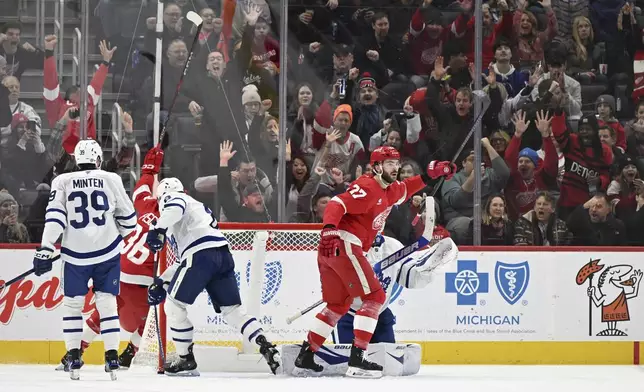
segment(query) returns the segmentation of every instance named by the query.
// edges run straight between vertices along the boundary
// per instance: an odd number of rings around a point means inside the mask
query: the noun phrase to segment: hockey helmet
[[[157,188],[157,196],[159,199],[168,193],[173,192],[184,192],[184,188],[182,184],[179,179],[172,177],[164,178],[159,184]]]
[[[101,147],[95,140],[91,139],[81,140],[76,144],[74,151],[74,157],[77,165],[88,164],[95,165],[98,169],[102,162],[103,153]]]
[[[400,160],[401,157],[399,152],[393,147],[387,146],[380,146],[374,150],[371,154],[370,161],[370,165],[373,167],[374,164],[378,162],[382,162],[386,160]]]

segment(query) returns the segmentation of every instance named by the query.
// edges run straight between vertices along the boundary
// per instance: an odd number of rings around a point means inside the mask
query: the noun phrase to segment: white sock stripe
[[[353,324],[355,329],[367,332],[372,333],[374,332],[377,324],[377,319],[360,315],[355,315]]]
[[[315,317],[312,326],[310,329],[310,331],[320,336],[327,338],[331,332],[333,328],[334,327]]]
[[[344,241],[345,246],[345,250],[352,263],[352,264],[357,275],[363,288],[364,293],[368,295],[371,291],[365,273],[361,266],[359,261],[353,253],[352,248],[351,249],[352,244],[346,241]]]
[[[140,345],[142,336],[137,332],[139,331],[136,331],[131,335],[130,340],[130,342],[136,347],[138,348]]]

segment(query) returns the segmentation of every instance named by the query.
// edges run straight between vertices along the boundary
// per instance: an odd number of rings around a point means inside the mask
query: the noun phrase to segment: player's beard
[[[388,185],[391,184],[396,181],[397,173],[398,172],[394,172],[393,175],[393,176],[384,171],[383,172],[381,175],[382,180]]]

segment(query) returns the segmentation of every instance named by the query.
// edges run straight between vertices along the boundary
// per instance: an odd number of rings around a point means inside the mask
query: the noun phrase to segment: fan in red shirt
[[[542,147],[545,153],[543,161],[539,167],[538,153],[529,148],[520,149],[523,134],[528,128],[530,121],[526,121],[526,113],[520,110],[516,112],[513,121],[515,128],[515,133],[505,151],[505,159],[508,166],[511,170],[511,176],[505,188],[505,194],[508,205],[509,218],[514,221],[520,216],[533,209],[539,192],[557,188],[556,180],[558,173],[558,155],[553,141],[550,135],[551,119],[546,111],[536,112],[536,125],[542,137]]]
[[[322,298],[327,306],[316,315],[314,326],[310,331],[295,362],[297,372],[320,372],[324,369],[314,361],[314,353],[318,351],[341,317],[348,312],[354,298],[362,298],[362,306],[356,313],[354,320],[354,338],[346,375],[352,377],[377,378],[382,376],[382,366],[367,360],[365,352],[375,329],[380,309],[387,297],[365,254],[373,243],[376,235],[381,231],[393,206],[401,204],[426,186],[419,175],[400,181],[395,181],[400,167],[400,153],[392,147],[384,146],[376,148],[372,153],[370,162],[374,174],[361,176],[349,186],[348,191],[332,198],[325,209],[318,255],[318,261],[322,290]],[[443,175],[454,175],[454,166],[448,162],[431,162],[427,171],[429,176],[434,179]]]
[[[158,203],[152,192],[155,180],[155,176],[159,171],[163,160],[164,152],[159,148],[153,148],[146,155],[140,179],[136,185],[133,195],[135,209],[138,216],[136,230],[124,239],[124,246],[121,252],[120,292],[117,298],[118,315],[121,328],[132,335],[128,345],[119,357],[120,368],[129,368],[138,349],[145,326],[149,308],[147,297],[148,286],[153,283],[154,270],[154,253],[150,251],[146,243],[146,238],[150,224],[159,217]],[[89,315],[84,326],[81,345],[81,352],[85,351],[92,341],[100,332],[100,317],[94,305],[93,291],[90,291],[86,298],[86,306],[90,306]],[[56,369],[66,371],[67,355],[61,360],[62,365]]]
[[[592,114],[586,115],[579,120],[578,127],[578,133],[572,133],[567,124],[565,114],[558,109],[552,119],[552,131],[565,157],[565,171],[562,181],[559,202],[559,215],[561,219],[565,219],[577,206],[585,204],[595,192],[606,190],[610,182],[610,175],[609,170],[613,160],[613,155],[610,147],[601,142],[598,135],[599,126],[596,117]]]

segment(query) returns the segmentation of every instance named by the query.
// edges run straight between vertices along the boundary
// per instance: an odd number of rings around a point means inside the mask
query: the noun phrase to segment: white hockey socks
[[[245,308],[240,305],[234,305],[232,306],[222,306],[221,309],[224,320],[228,325],[242,333],[244,339],[254,344],[259,347],[259,346],[255,341],[256,337],[263,333],[262,325],[257,321],[255,317],[249,316],[246,312]]]
[[[67,351],[74,349],[81,349],[81,337],[83,330],[83,323],[82,310],[85,300],[84,296],[77,296],[75,297],[64,297],[63,302],[64,307],[63,326],[63,331],[64,339]]]
[[[95,292],[95,304],[100,317],[100,324],[101,334],[104,344],[105,351],[114,350],[118,350],[120,338],[120,326],[118,313],[116,296],[112,294],[101,292]]]
[[[194,328],[192,322],[187,318],[188,314],[186,309],[186,305],[168,296],[165,302],[164,307],[171,332],[172,339],[175,344],[177,353],[181,356],[187,355],[189,346],[193,343]]]
[[[141,341],[142,337],[139,331],[137,330],[131,334],[130,341],[130,342],[134,347],[137,351],[140,346]]]

